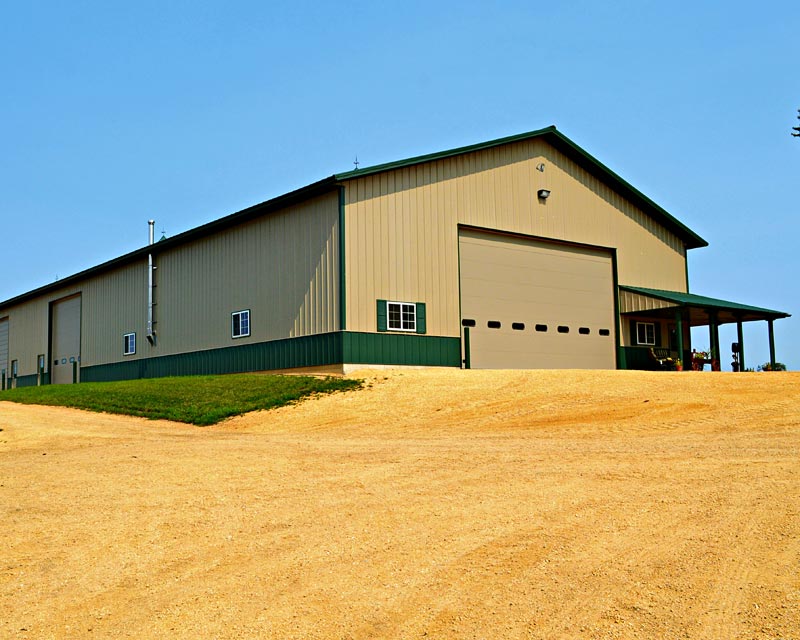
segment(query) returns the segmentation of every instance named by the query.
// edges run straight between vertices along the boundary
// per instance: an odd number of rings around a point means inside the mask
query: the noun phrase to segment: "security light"
[[[550,195],[551,191],[547,189],[539,189],[537,193],[539,199],[546,200]]]

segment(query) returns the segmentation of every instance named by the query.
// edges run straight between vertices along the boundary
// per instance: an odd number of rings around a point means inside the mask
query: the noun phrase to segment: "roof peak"
[[[554,124],[544,128],[438,152],[430,153],[332,175],[336,181],[346,181],[397,169],[483,150],[506,144],[537,138],[542,138],[589,173],[602,181],[678,236],[684,242],[687,249],[706,247],[709,243],[660,206],[558,130]]]

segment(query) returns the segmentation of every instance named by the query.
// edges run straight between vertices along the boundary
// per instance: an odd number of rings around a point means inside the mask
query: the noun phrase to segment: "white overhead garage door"
[[[469,327],[469,358],[471,368],[552,368],[615,369],[616,363],[613,260],[609,251],[461,229],[459,233],[459,245],[462,328]]]

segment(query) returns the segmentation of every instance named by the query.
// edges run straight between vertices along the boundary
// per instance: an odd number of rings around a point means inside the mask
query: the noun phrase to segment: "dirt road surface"
[[[499,372],[423,370],[371,373],[363,391],[316,398],[293,407],[242,416],[212,428],[0,402],[0,638],[337,638],[617,638],[800,639],[800,373]]]

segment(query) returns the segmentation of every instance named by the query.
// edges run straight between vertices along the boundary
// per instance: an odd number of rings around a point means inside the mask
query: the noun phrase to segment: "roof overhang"
[[[699,326],[708,325],[713,317],[718,324],[764,320],[772,320],[790,317],[788,313],[694,294],[620,285],[620,312],[624,315],[632,315],[661,318],[674,318],[676,311],[682,311],[691,326]]]

